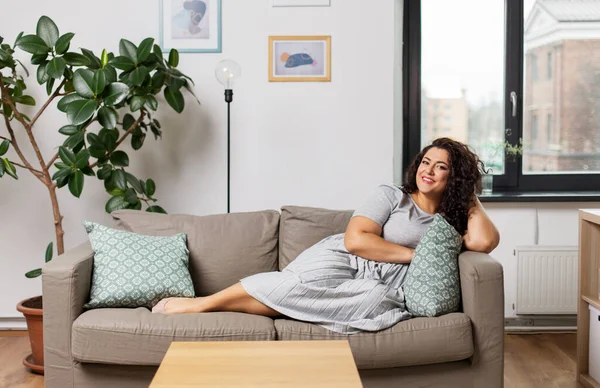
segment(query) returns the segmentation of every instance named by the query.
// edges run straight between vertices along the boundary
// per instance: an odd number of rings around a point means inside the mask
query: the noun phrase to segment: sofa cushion
[[[279,231],[279,269],[282,270],[290,263],[301,253],[324,238],[335,234],[344,233],[353,213],[351,210],[333,210],[309,207],[285,206],[281,210],[281,217]]]
[[[94,254],[90,299],[83,308],[118,307],[146,307],[151,308],[163,298],[172,297],[194,297],[194,288],[188,268],[189,254],[186,244],[186,236],[182,233],[171,236],[150,236],[109,228],[96,223],[84,221],[84,225],[90,241]]]
[[[464,313],[453,313],[434,318],[418,318],[402,321],[388,329],[376,332],[362,332],[357,334],[347,335],[336,333],[314,324],[285,319],[275,319],[275,325],[278,340],[331,340],[347,339],[351,347],[355,362],[359,369],[373,369],[432,364],[466,359],[472,356],[474,351],[470,319]]]
[[[74,360],[90,363],[103,363],[133,365],[159,365],[172,341],[254,341],[275,340],[276,334],[272,319],[262,316],[230,312],[167,315],[155,314],[144,308],[135,309],[98,309],[86,311],[75,320],[72,329],[72,352]]]
[[[403,289],[405,294],[406,307],[413,316],[420,316],[431,317],[458,311],[460,300],[460,284],[458,264],[458,258],[463,242],[462,236],[440,214],[436,214],[432,223],[428,228],[415,250],[414,256],[408,269]]]
[[[277,270],[279,213],[273,210],[267,211],[202,216],[182,215],[169,215],[132,210],[119,210],[111,213],[115,221],[115,227],[136,233],[157,236],[168,236],[180,233],[186,233],[190,258],[189,268],[194,284],[196,295],[201,296],[210,295],[236,283],[242,278],[258,273]]]

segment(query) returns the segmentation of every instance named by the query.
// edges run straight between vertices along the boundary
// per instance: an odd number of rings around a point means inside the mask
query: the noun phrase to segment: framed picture
[[[162,50],[167,52],[174,48],[183,53],[221,53],[221,0],[160,0],[159,22],[160,26],[159,39]]]
[[[274,82],[331,82],[331,36],[269,36],[269,81]]]
[[[323,6],[330,6],[330,0],[272,0],[272,7],[302,7]]]

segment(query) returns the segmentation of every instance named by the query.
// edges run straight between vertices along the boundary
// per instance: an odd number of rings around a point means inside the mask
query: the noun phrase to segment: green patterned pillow
[[[85,221],[84,224],[94,252],[94,257],[90,300],[83,308],[120,307],[146,307],[151,308],[161,299],[174,296],[193,297],[195,293],[191,277],[188,269],[189,253],[186,244],[186,235],[181,233],[168,237],[143,235],[110,228],[99,224]]]
[[[458,267],[458,258],[462,245],[462,237],[441,215],[436,214],[432,223],[427,230],[415,250],[415,254],[409,267],[403,287],[407,309],[414,316],[421,316],[432,317],[458,311],[460,299],[460,281]]]

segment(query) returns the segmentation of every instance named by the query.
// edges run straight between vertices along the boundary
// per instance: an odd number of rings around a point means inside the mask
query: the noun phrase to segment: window
[[[538,147],[538,125],[537,116],[533,115],[531,119],[531,147],[534,149]]]
[[[600,80],[596,75],[600,73],[600,35],[573,21],[581,17],[600,19],[600,10],[585,9],[586,15],[577,14],[580,10],[573,9],[573,13],[564,14],[564,9],[569,7],[569,0],[556,0],[546,3],[534,0],[461,0],[461,7],[445,0],[404,0],[403,49],[403,80],[404,140],[403,165],[407,166],[422,147],[432,141],[432,131],[421,118],[421,112],[428,112],[432,105],[452,106],[443,113],[452,118],[441,132],[470,145],[495,173],[494,190],[507,192],[580,191],[597,191],[600,174]],[[506,142],[523,148],[523,156],[506,157],[501,147]],[[554,12],[557,23],[550,32],[540,16]],[[539,84],[537,76],[558,77],[556,82]],[[560,112],[560,118],[546,112]],[[553,72],[554,68],[566,70],[558,73]],[[572,28],[580,28],[575,34]]]
[[[547,117],[547,143],[548,145],[552,144],[552,114],[548,114]]]

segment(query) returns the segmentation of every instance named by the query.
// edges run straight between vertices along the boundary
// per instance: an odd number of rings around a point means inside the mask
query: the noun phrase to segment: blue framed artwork
[[[221,22],[221,0],[160,0],[159,23],[160,27],[159,36],[160,45],[165,53],[174,48],[183,53],[222,53]]]

